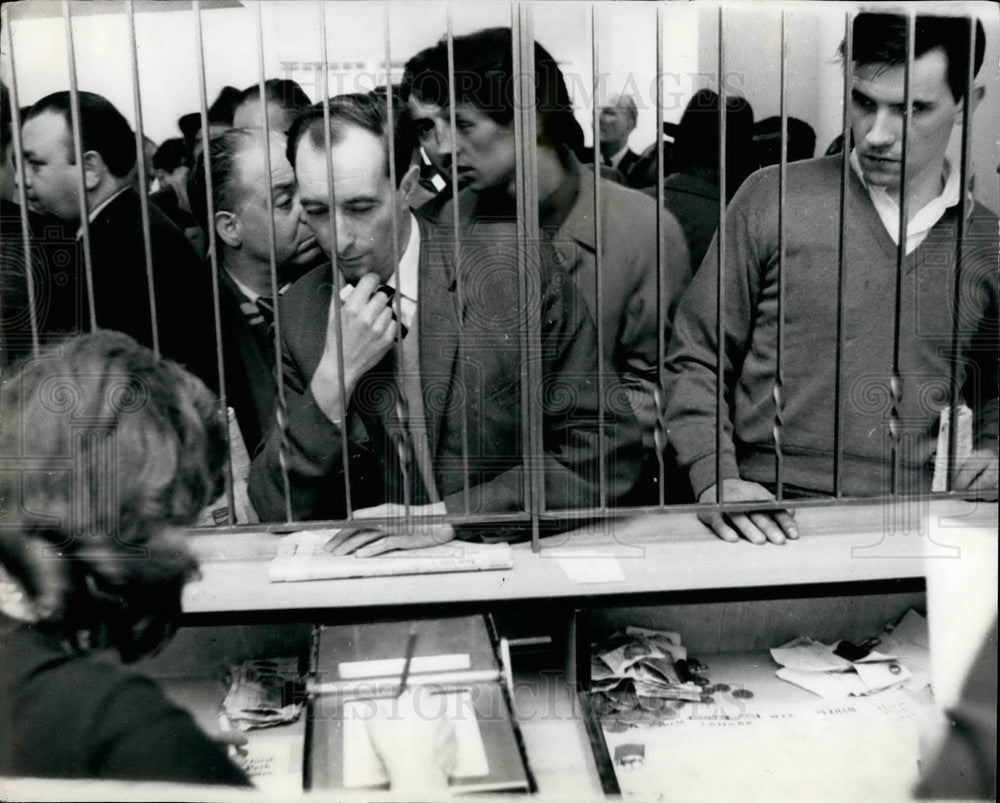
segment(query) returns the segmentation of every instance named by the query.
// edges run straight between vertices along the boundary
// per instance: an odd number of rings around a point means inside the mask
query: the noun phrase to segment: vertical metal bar
[[[7,51],[10,56],[11,77],[10,94],[12,122],[11,123],[18,183],[18,192],[22,232],[22,247],[24,252],[27,298],[29,309],[29,323],[31,334],[33,356],[37,357],[40,349],[39,328],[37,317],[36,290],[34,283],[31,249],[31,237],[28,214],[28,205],[26,185],[25,164],[21,134],[21,120],[15,60],[10,20],[8,16],[6,27]]]
[[[776,358],[773,391],[774,410],[773,437],[775,448],[775,463],[776,499],[780,502],[783,498],[782,470],[784,461],[783,448],[784,423],[783,418],[784,396],[783,363],[785,291],[784,266],[786,251],[785,216],[787,181],[787,127],[788,123],[786,101],[786,63],[787,59],[786,36],[786,13],[784,9],[780,13],[780,74],[779,83],[780,137],[778,196],[778,257],[776,269],[777,295]]]
[[[952,328],[950,357],[951,395],[949,405],[949,419],[947,491],[955,490],[957,438],[957,420],[961,389],[958,379],[959,341],[959,323],[961,311],[961,284],[965,234],[968,212],[968,184],[970,173],[970,148],[972,116],[973,85],[975,71],[976,19],[970,16],[967,20],[969,27],[968,48],[962,114],[962,129],[960,159],[960,188],[956,237],[954,278],[952,308]]]
[[[900,352],[903,276],[906,257],[908,213],[907,190],[906,184],[908,176],[907,162],[912,112],[912,89],[911,82],[914,60],[915,34],[915,14],[912,8],[907,12],[907,46],[904,76],[904,106],[900,178],[899,219],[895,285],[894,332],[893,342],[892,371],[890,382],[891,403],[890,422],[891,472],[891,493],[896,496],[899,492],[901,455],[900,450],[901,429],[900,414],[903,390],[903,383],[900,366]]]
[[[339,269],[336,218],[336,200],[333,174],[331,133],[330,129],[329,62],[327,32],[326,1],[320,0],[320,27],[322,43],[323,74],[321,80],[324,139],[329,204],[328,224],[331,266],[334,284],[331,299],[334,323],[337,330],[338,370],[338,382],[346,421],[341,427],[342,449],[346,510],[347,518],[353,518],[353,507],[350,474],[350,447],[346,422],[347,407],[340,295],[343,285],[343,278]]]
[[[146,268],[153,351],[159,357],[160,351],[158,323],[150,231],[148,189],[145,168],[145,150],[143,130],[143,121],[139,80],[136,34],[134,16],[134,0],[128,0],[126,6],[128,25],[130,63],[132,78],[133,102],[136,125],[135,134],[141,217]]]
[[[256,44],[258,68],[259,97],[262,113],[264,166],[267,185],[265,192],[267,217],[268,251],[270,266],[270,284],[274,315],[274,339],[275,349],[277,404],[280,410],[287,411],[287,402],[284,390],[282,363],[281,311],[277,275],[276,241],[274,217],[273,196],[271,189],[272,168],[270,154],[270,134],[268,124],[268,106],[266,97],[262,11],[262,2],[256,2]],[[287,521],[293,520],[290,493],[290,484],[287,468],[287,432],[284,424],[279,424],[281,428],[280,453],[281,457],[279,461],[281,469]]]
[[[722,457],[724,442],[723,421],[725,340],[724,311],[725,307],[724,286],[725,243],[726,227],[725,215],[726,207],[726,166],[725,162],[726,122],[725,84],[723,78],[724,62],[724,7],[720,5],[718,11],[718,60],[719,108],[719,219],[717,234],[717,257],[718,263],[716,297],[717,331],[716,355],[717,363],[716,394],[716,454],[715,458],[716,478],[716,502],[721,505],[724,501],[722,470]]]
[[[539,551],[539,512],[544,509],[544,465],[539,434],[541,382],[540,369],[540,320],[536,317],[540,295],[539,276],[531,276],[529,249],[537,249],[540,243],[536,173],[537,156],[534,42],[530,4],[519,3],[512,5],[512,37],[514,116],[517,159],[516,184],[520,272],[525,314],[522,330],[522,402],[525,406],[527,420],[523,437],[526,502],[530,511],[533,551]]]
[[[215,339],[217,354],[217,368],[220,386],[220,407],[223,418],[227,423],[227,443],[228,439],[228,416],[220,307],[219,270],[216,235],[214,220],[215,213],[211,167],[205,63],[200,1],[193,0],[192,10],[194,14],[196,46],[197,70],[199,78],[199,104],[205,175],[208,251],[211,269],[215,318]],[[235,522],[235,502],[231,455],[225,464],[225,479],[228,508],[231,522]]]
[[[838,254],[836,316],[836,340],[834,406],[834,494],[837,499],[843,496],[842,477],[843,361],[843,354],[845,346],[845,308],[844,304],[845,284],[847,195],[849,183],[851,140],[851,122],[853,58],[853,14],[849,10],[845,14],[842,131],[843,145],[841,158]]]
[[[78,168],[78,184],[81,234],[83,250],[88,307],[90,316],[90,330],[95,332],[98,327],[94,289],[89,214],[85,180],[80,109],[72,23],[69,0],[63,0],[63,13],[68,53],[68,60],[70,87],[70,115],[74,155]]]
[[[459,229],[460,223],[459,195],[457,165],[457,136],[454,50],[452,12],[452,2],[446,6],[446,33],[448,64],[450,141],[451,145],[451,180],[453,221],[453,255],[456,289],[456,297],[459,314],[459,325],[457,351],[457,364],[463,367],[464,293],[461,266],[460,239]],[[468,428],[467,408],[462,404],[461,437],[463,479],[463,494],[465,513],[469,514],[471,510],[471,503],[469,479]],[[462,381],[467,380],[463,373]]]
[[[663,4],[656,4],[656,135],[657,265],[656,283],[657,357],[657,369],[658,379],[654,394],[656,417],[654,425],[654,441],[658,466],[658,504],[662,507],[665,503],[666,468],[665,464],[666,436],[663,420],[665,376],[665,318],[668,305],[664,295],[667,283],[664,276],[666,256],[663,239],[665,192],[663,169],[664,149],[662,124],[663,108]]]
[[[599,17],[596,3],[591,8],[591,29],[593,88],[593,104],[592,109],[593,131],[594,169],[593,178],[594,196],[595,276],[595,313],[597,334],[598,444],[599,459],[598,472],[599,503],[602,510],[607,507],[606,471],[605,462],[604,379],[605,362],[604,343],[602,251],[601,165],[602,161],[600,150],[599,133],[600,106],[598,98],[600,80],[599,63]]]
[[[397,187],[397,174],[395,162],[395,110],[391,76],[392,64],[391,57],[389,0],[385,0],[384,9],[384,59],[386,71],[385,92],[388,118],[386,147],[390,183],[394,193]],[[392,244],[393,264],[396,292],[392,298],[397,321],[402,322],[401,290],[399,266],[399,223],[394,205],[392,213]],[[404,442],[408,445],[412,445],[413,437],[409,427],[411,415],[405,393],[399,392],[397,396],[397,406],[402,425]],[[409,473],[415,468],[408,464],[408,460],[402,460],[401,465],[403,472],[404,496],[404,526],[409,530],[411,518],[411,506]],[[398,377],[397,382],[400,389],[404,387],[402,360],[397,363]],[[419,421],[417,427],[426,427],[426,421]],[[416,465],[417,477],[423,474]],[[412,449],[407,449],[407,456],[413,453]],[[427,482],[433,482],[432,478],[426,478]]]

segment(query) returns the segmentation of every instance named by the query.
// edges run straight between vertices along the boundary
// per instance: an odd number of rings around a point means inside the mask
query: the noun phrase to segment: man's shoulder
[[[296,280],[282,296],[282,308],[298,313],[314,309],[326,309],[332,296],[333,282],[332,267],[331,263],[325,263],[312,269]]]
[[[842,161],[840,155],[834,155],[786,163],[786,208],[795,208],[807,198],[828,197],[832,193],[839,198],[842,167]],[[731,201],[732,206],[749,214],[759,211],[776,211],[778,202],[780,173],[780,165],[770,165],[756,171],[747,177]]]

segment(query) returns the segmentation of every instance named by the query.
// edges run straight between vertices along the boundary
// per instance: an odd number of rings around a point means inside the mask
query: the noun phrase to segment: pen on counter
[[[409,630],[403,667],[396,696],[398,697],[402,695],[406,688],[410,667],[414,652],[418,633],[416,626],[414,624]]]

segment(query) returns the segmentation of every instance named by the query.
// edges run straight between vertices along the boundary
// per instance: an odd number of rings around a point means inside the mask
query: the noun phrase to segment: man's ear
[[[412,197],[419,185],[419,178],[420,170],[419,165],[413,163],[404,175],[400,183],[399,192],[408,207]]]
[[[215,214],[215,225],[216,233],[225,244],[233,248],[239,248],[242,244],[242,228],[239,219],[232,212],[226,211],[217,211]]]
[[[90,150],[83,153],[84,177],[86,190],[91,191],[95,189],[101,184],[108,172],[108,169],[102,156],[96,151]]]
[[[982,85],[974,85],[971,94],[971,103],[972,107],[971,111],[974,112],[985,95],[985,87]],[[955,117],[955,125],[960,126],[962,122],[962,104],[963,100],[960,98],[957,105],[957,109]]]

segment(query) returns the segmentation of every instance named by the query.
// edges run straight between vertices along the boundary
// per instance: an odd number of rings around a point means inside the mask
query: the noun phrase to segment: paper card
[[[950,431],[950,407],[944,407],[940,413],[940,421],[932,484],[932,492],[943,492],[947,490],[947,477]],[[958,464],[972,453],[973,449],[972,434],[972,423],[973,415],[971,410],[963,401],[956,409],[958,414],[957,418],[958,422],[955,438],[955,457]]]
[[[392,700],[377,701],[386,712],[372,713],[375,701],[367,700],[348,701],[343,707],[343,774],[344,787],[349,789],[378,787],[388,785],[389,781],[382,764],[371,743],[366,724],[373,716],[390,715]],[[444,695],[443,712],[453,723],[458,750],[453,778],[477,778],[489,775],[489,766],[483,741],[470,692],[465,690]]]
[[[776,672],[777,677],[801,687],[826,699],[844,699],[853,694],[860,695],[867,692],[867,688],[857,673],[836,672],[801,671],[784,667]]]
[[[807,637],[799,637],[781,646],[770,650],[772,656],[777,663],[788,669],[800,672],[842,672],[852,669],[852,663],[834,653],[835,646],[827,645]]]
[[[560,550],[556,553],[546,554],[554,559],[569,579],[581,584],[598,583],[621,582],[625,579],[623,571],[617,558],[597,550],[578,549],[580,550]]]
[[[855,670],[867,689],[867,693],[872,693],[905,683],[911,676],[910,671],[900,664],[895,662],[885,662],[887,663],[855,664]]]
[[[337,666],[341,679],[346,680],[401,676],[405,663],[405,657],[386,659],[349,662],[342,662]],[[471,659],[469,654],[446,654],[442,655],[419,656],[411,659],[410,674],[417,674],[429,672],[454,671],[471,669]]]

